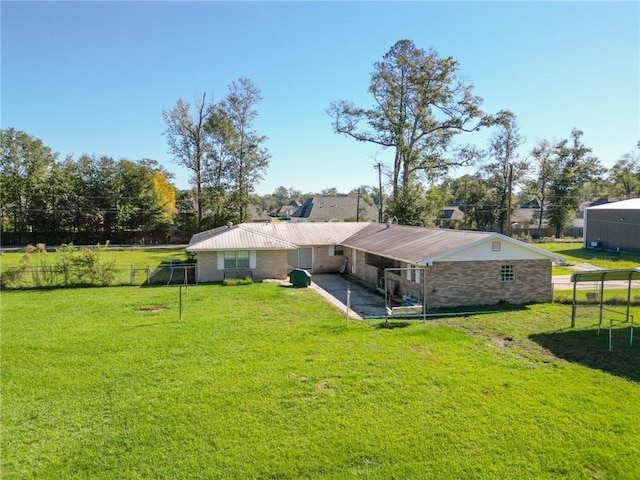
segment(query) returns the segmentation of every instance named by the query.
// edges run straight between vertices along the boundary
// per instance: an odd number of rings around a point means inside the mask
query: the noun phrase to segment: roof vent
[[[227,228],[231,228],[233,226],[233,222],[230,221],[226,224]]]
[[[388,220],[387,220],[385,224],[386,224],[386,228],[390,228],[392,224],[392,220],[390,219]]]

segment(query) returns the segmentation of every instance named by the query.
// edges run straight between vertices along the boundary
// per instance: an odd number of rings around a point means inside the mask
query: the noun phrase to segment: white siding
[[[543,252],[539,253],[532,249],[526,247],[496,239],[492,239],[492,241],[487,241],[458,252],[443,256],[437,259],[437,261],[479,261],[502,260],[506,261],[511,260],[522,260],[545,259],[550,258]],[[496,251],[492,250],[492,242],[501,241],[500,250]]]

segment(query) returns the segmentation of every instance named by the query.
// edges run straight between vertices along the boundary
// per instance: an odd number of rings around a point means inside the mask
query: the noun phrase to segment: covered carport
[[[640,268],[632,269],[620,269],[602,270],[582,272],[576,272],[572,274],[571,279],[573,286],[572,312],[571,327],[575,328],[577,302],[576,297],[577,283],[590,282],[599,285],[599,293],[597,296],[599,303],[599,324],[602,324],[602,319],[604,307],[603,295],[605,282],[619,282],[620,286],[624,286],[627,290],[626,305],[626,322],[630,320],[631,292],[633,282],[640,280]]]

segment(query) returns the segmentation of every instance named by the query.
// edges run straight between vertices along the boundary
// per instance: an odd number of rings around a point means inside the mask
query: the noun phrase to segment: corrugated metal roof
[[[435,257],[467,245],[473,244],[483,239],[495,236],[495,233],[444,229],[433,229],[418,227],[395,225],[388,227],[384,224],[372,224],[343,242],[344,246],[355,248],[374,254],[409,263],[415,263]]]
[[[197,234],[193,236],[187,247],[188,251],[233,250],[249,249],[256,250],[281,249],[294,249],[299,246],[318,245],[333,245],[338,244],[355,233],[369,225],[368,223],[345,222],[311,223],[295,223],[273,222],[270,223],[242,224],[230,227],[222,227]]]
[[[188,251],[243,250],[249,249],[254,250],[287,250],[296,249],[297,245],[254,231],[249,227],[254,226],[258,226],[261,224],[241,224],[235,226],[218,228],[197,234],[193,236],[187,247]]]
[[[615,202],[589,207],[585,210],[610,210],[625,209],[640,210],[640,197],[631,199]]]
[[[536,251],[557,260],[561,257],[502,235],[496,233],[445,229],[432,229],[420,227],[393,225],[388,228],[386,224],[349,222],[321,223],[296,223],[274,222],[272,223],[250,223],[227,227],[222,227],[194,235],[187,247],[188,251],[245,250],[289,250],[304,246],[329,245],[342,245],[385,257],[412,264],[434,261],[482,242],[491,240],[498,237],[503,241],[515,244],[522,248]]]
[[[602,270],[583,272],[576,272],[571,275],[571,283],[605,281],[616,280],[635,280],[640,279],[640,268],[636,268],[632,269],[616,269]]]

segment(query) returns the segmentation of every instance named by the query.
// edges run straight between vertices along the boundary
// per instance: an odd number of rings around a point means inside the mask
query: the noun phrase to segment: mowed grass
[[[187,260],[185,248],[131,248],[109,247],[104,249],[102,255],[105,261],[115,261],[116,265],[138,268],[143,268],[147,266],[154,267],[162,263],[172,260]],[[0,265],[7,267],[21,265],[24,257],[24,251],[5,251],[0,257]],[[41,258],[49,265],[55,264],[57,255],[56,250],[52,250],[45,254],[33,254],[32,259],[34,265],[38,265]]]
[[[441,479],[599,478],[640,479],[640,348],[627,346],[629,329],[616,329],[614,352],[608,352],[606,336],[595,336],[593,316],[582,310],[578,330],[569,330],[570,306],[554,304],[532,305],[502,313],[422,322],[382,324],[352,320],[347,329],[343,314],[324,302],[314,291],[267,283],[242,286],[201,285],[183,292],[183,322],[179,321],[179,288],[137,288],[133,287],[2,292],[2,479],[292,478]]]
[[[610,269],[633,268],[640,267],[640,253],[606,251],[598,249],[585,249],[581,242],[573,242],[569,243],[561,242],[555,242],[553,243],[537,243],[535,246],[557,254],[566,257],[568,264],[589,263],[604,269]]]

